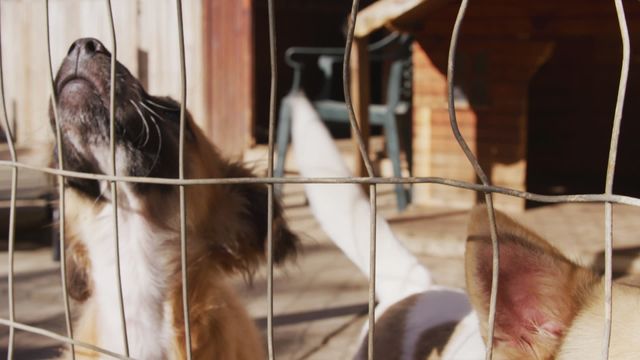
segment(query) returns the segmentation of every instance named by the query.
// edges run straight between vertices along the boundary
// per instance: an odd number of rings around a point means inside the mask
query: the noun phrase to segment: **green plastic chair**
[[[411,39],[409,35],[395,32],[368,46],[370,62],[389,62],[389,69],[386,84],[384,104],[370,104],[369,109],[370,126],[383,126],[387,153],[393,165],[393,173],[395,177],[401,177],[400,149],[403,144],[410,171],[412,160],[410,134],[411,130],[409,122],[404,126],[408,131],[400,132],[398,121],[411,113]],[[323,121],[349,123],[347,107],[343,100],[333,100],[331,92],[336,82],[342,83],[342,71],[333,71],[343,62],[344,48],[292,47],[285,52],[286,63],[294,70],[292,86],[288,95],[283,98],[280,109],[276,143],[277,160],[274,176],[283,177],[286,151],[290,140],[291,124],[291,112],[288,102],[289,96],[303,90],[301,86],[304,64],[296,59],[304,57],[317,57],[317,65],[322,74],[323,84],[318,96],[311,101]],[[403,184],[395,185],[398,210],[404,210],[410,201],[410,189]],[[403,141],[399,138],[403,134]]]

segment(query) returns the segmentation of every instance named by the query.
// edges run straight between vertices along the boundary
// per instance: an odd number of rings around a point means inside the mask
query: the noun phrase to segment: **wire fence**
[[[0,324],[9,327],[8,359],[12,359],[15,348],[15,331],[20,330],[47,337],[70,345],[71,355],[75,360],[75,348],[80,347],[119,359],[130,359],[121,283],[119,251],[117,193],[120,182],[173,185],[179,187],[180,231],[183,309],[185,326],[185,345],[187,357],[191,360],[191,338],[189,320],[188,284],[186,270],[187,248],[185,187],[197,185],[246,184],[264,184],[268,185],[267,280],[267,338],[269,359],[275,359],[273,324],[273,230],[274,184],[368,184],[370,196],[370,258],[368,352],[369,359],[373,359],[373,343],[375,328],[375,291],[377,186],[381,184],[437,184],[476,191],[484,194],[491,226],[490,230],[493,250],[493,268],[486,358],[491,360],[499,273],[498,240],[492,198],[492,194],[501,194],[546,203],[604,203],[605,243],[605,297],[602,358],[608,359],[612,317],[612,204],[625,204],[640,207],[640,198],[613,194],[613,187],[618,141],[630,61],[629,35],[621,0],[614,0],[622,42],[622,64],[613,124],[604,193],[550,196],[493,186],[460,132],[457,122],[453,92],[454,87],[456,54],[460,29],[469,0],[462,0],[452,32],[447,65],[448,100],[451,130],[460,146],[482,184],[437,177],[376,177],[356,120],[350,92],[350,57],[360,0],[353,0],[349,21],[343,68],[344,90],[350,121],[368,176],[342,178],[274,177],[274,139],[277,81],[275,0],[268,0],[271,77],[270,95],[268,165],[267,176],[255,178],[228,178],[186,179],[184,175],[184,138],[187,95],[183,22],[181,0],[176,0],[179,39],[181,92],[180,101],[179,179],[124,176],[116,176],[115,131],[115,86],[111,86],[110,117],[110,142],[111,174],[96,174],[65,170],[62,154],[61,134],[55,97],[50,41],[49,1],[45,0],[48,60],[58,156],[58,168],[32,166],[19,161],[9,123],[3,90],[1,99],[3,123],[6,132],[11,157],[11,161],[0,161],[0,166],[11,168],[11,191],[8,242],[8,289],[9,319],[0,318]],[[17,322],[15,318],[14,287],[14,268],[16,192],[20,169],[36,170],[57,176],[58,180],[60,223],[60,255],[65,260],[65,191],[64,178],[72,178],[107,181],[113,194],[113,229],[118,287],[120,317],[124,354],[120,354],[74,339],[66,282],[66,262],[61,261],[61,275],[67,335],[63,335]],[[111,31],[111,84],[115,83],[117,48],[111,1],[105,0]],[[0,89],[4,89],[4,77],[2,63],[2,47],[0,43]]]

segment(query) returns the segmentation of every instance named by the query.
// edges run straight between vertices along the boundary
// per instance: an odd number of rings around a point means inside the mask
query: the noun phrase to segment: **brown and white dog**
[[[383,218],[377,218],[377,261],[376,294],[378,301],[374,343],[375,359],[392,360],[440,359],[455,360],[481,360],[485,358],[492,269],[492,247],[486,206],[479,206],[471,212],[466,245],[466,291],[433,284],[431,273],[396,239]],[[603,278],[592,271],[569,260],[548,242],[498,211],[496,215],[500,245],[500,275],[494,343],[494,359],[600,359],[604,324]],[[314,214],[326,233],[355,265],[368,277],[370,212],[368,200],[359,186],[352,184],[331,185],[307,184],[305,190]],[[294,155],[302,176],[346,177],[351,175],[332,139],[310,102],[300,93],[287,99],[292,107],[292,134]],[[619,284],[613,286],[613,324],[611,338],[610,359],[640,359],[640,342],[637,338],[640,328],[640,288]],[[356,359],[366,359],[366,343],[360,347]],[[323,157],[313,156],[321,152]]]
[[[193,359],[263,359],[263,346],[256,328],[240,301],[225,279],[233,272],[251,274],[264,258],[267,229],[267,187],[255,184],[186,186],[188,275]],[[120,182],[118,188],[120,259],[124,305],[130,355],[139,359],[185,359],[184,325],[181,294],[178,189],[173,186]],[[67,190],[68,275],[70,296],[84,303],[74,330],[76,339],[120,353],[124,351],[118,300],[114,235],[112,231],[113,194],[105,181],[66,178]],[[73,43],[57,74],[55,86],[65,169],[102,174],[111,174],[109,148],[110,54],[97,39],[80,39]],[[178,178],[179,104],[171,99],[149,95],[124,66],[118,63],[116,73],[116,161],[117,175]],[[185,178],[251,177],[252,173],[241,165],[223,160],[188,115],[185,140]],[[274,210],[274,257],[277,264],[296,253],[297,238],[287,227],[277,203]],[[100,358],[98,354],[76,346],[78,358]]]

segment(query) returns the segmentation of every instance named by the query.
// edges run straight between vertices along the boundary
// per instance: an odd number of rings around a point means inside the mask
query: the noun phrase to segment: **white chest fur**
[[[172,343],[173,333],[171,308],[168,303],[168,284],[171,274],[171,265],[175,262],[169,255],[175,252],[169,248],[176,245],[172,241],[172,233],[155,230],[139,213],[129,210],[120,210],[118,216],[122,291],[130,356],[141,359],[166,359],[168,355],[168,347]],[[120,311],[116,262],[115,238],[113,232],[113,208],[107,204],[94,220],[82,229],[82,235],[87,245],[92,266],[92,275],[94,283],[94,300],[98,308],[97,331],[99,345],[113,351],[124,352],[124,341]]]

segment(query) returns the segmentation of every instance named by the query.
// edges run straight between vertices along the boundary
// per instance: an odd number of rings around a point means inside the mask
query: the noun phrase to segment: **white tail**
[[[326,233],[354,264],[369,277],[370,207],[369,201],[359,185],[353,184],[309,184],[304,187],[313,213]],[[292,131],[293,153],[302,177],[350,177],[352,174],[343,160],[330,135],[312,105],[302,93],[289,98],[293,120]],[[396,238],[385,220],[378,216],[377,220],[377,261],[376,294],[380,303],[379,308],[383,308],[409,295],[426,290],[432,283],[430,273],[418,261]]]

